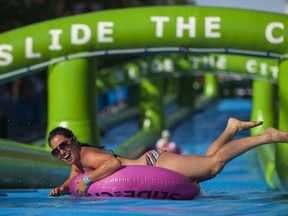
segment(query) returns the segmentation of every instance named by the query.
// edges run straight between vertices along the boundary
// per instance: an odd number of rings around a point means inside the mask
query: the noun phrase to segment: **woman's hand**
[[[68,189],[65,187],[63,186],[59,186],[61,187],[57,187],[51,190],[51,193],[50,191],[49,196],[59,196],[63,194],[67,194],[69,193],[69,189]]]
[[[89,185],[86,184],[83,178],[81,178],[77,180],[77,187],[76,191],[79,197],[80,196],[86,196],[89,186]]]

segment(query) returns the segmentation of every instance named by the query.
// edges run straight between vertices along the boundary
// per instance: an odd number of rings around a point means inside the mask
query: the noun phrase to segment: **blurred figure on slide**
[[[168,130],[163,130],[161,133],[161,138],[156,142],[155,147],[157,149],[169,152],[177,153],[180,154],[181,152],[180,148],[176,145],[176,143],[170,140],[170,131]]]

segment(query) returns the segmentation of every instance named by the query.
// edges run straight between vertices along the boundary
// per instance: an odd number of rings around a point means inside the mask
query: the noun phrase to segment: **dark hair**
[[[61,135],[67,138],[71,138],[75,136],[74,135],[72,131],[66,128],[61,127],[57,127],[55,128],[51,131],[50,132],[48,138],[48,142],[50,146],[50,142],[52,138],[53,139],[56,135]]]
[[[68,139],[71,138],[75,137],[74,133],[70,130],[66,128],[62,127],[57,127],[55,128],[51,131],[50,132],[48,138],[48,142],[51,148],[50,142],[52,138],[53,139],[56,135],[61,135]],[[96,147],[88,144],[81,143],[78,141],[81,146],[83,146]],[[99,146],[101,147],[97,147],[95,148],[104,149],[104,146]]]

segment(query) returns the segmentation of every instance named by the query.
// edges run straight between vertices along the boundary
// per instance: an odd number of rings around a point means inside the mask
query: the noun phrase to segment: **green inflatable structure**
[[[181,54],[160,54],[155,56],[143,57],[131,61],[113,66],[108,68],[104,68],[99,71],[99,76],[96,81],[96,86],[99,91],[105,92],[113,88],[134,85],[140,83],[145,80],[163,79],[171,77],[192,76],[202,76],[208,73],[221,75],[245,77],[248,79],[262,80],[271,83],[278,84],[278,74],[279,70],[278,63],[278,59],[272,58],[267,58],[251,56],[242,56],[230,54],[205,54],[200,55],[192,54],[185,55]]]
[[[187,6],[163,6],[103,11],[62,18],[35,24],[0,34],[0,83],[29,75],[48,68],[49,92],[49,115],[48,130],[59,125],[68,126],[75,130],[77,135],[89,142],[99,144],[95,98],[97,97],[95,86],[103,85],[103,90],[109,89],[109,85],[116,85],[111,72],[101,71],[95,78],[95,57],[105,55],[148,55],[160,53],[173,53],[172,61],[166,60],[165,56],[154,57],[145,61],[141,60],[143,64],[162,65],[166,75],[179,73],[190,76],[194,73],[215,72],[235,73],[242,76],[247,76],[256,80],[254,86],[252,118],[266,121],[265,125],[257,131],[252,131],[253,135],[259,133],[269,125],[279,126],[281,130],[288,130],[287,106],[287,75],[288,23],[287,15],[248,10]],[[264,147],[259,156],[265,171],[266,180],[270,186],[276,188],[288,188],[288,176],[286,171],[288,167],[287,146],[278,143],[273,149]],[[148,70],[150,75],[144,74],[145,66],[138,62],[130,62],[130,65],[119,66],[130,69],[122,81],[117,80],[119,86],[125,85],[133,80],[133,83],[140,82],[144,79],[163,78],[162,73],[153,73],[154,69],[159,71],[159,66]],[[153,112],[153,125],[159,130],[163,126],[161,112]],[[205,90],[207,95],[214,95],[216,86],[215,79],[210,75],[205,78],[211,85],[213,91]],[[275,109],[276,98],[279,98],[279,110]],[[224,66],[223,55],[227,60]],[[175,67],[171,71],[171,62]],[[278,89],[273,85],[278,84]],[[157,109],[162,110],[161,105]]]

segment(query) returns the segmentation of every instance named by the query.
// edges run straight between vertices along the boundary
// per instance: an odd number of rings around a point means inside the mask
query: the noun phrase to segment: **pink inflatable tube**
[[[113,174],[90,185],[87,194],[88,196],[105,197],[132,197],[141,198],[162,199],[183,200],[192,199],[200,193],[200,188],[199,183],[171,170],[150,166],[138,166],[134,165],[132,166],[125,166]],[[80,174],[71,180],[70,187],[72,194],[77,195],[76,190],[77,185],[76,180],[85,176],[87,174]]]

